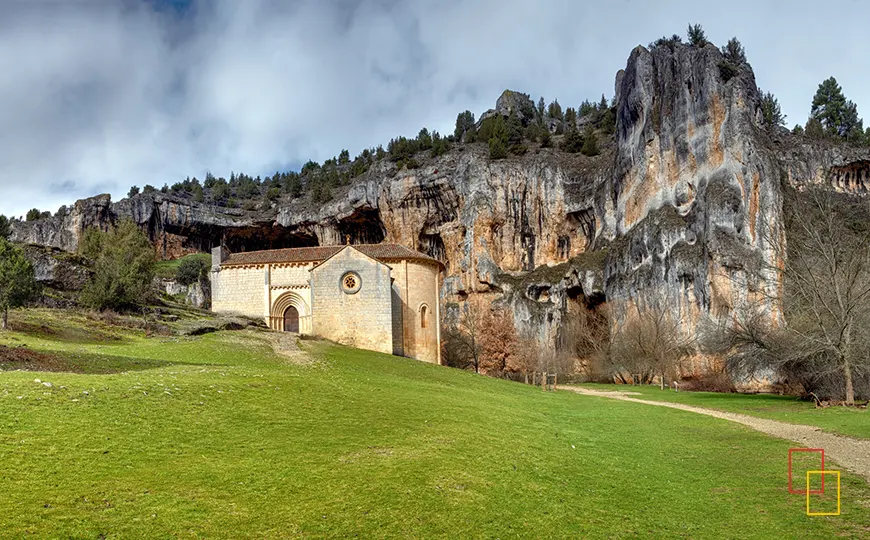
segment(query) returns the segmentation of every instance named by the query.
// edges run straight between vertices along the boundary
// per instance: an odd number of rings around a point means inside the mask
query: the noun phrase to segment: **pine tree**
[[[821,121],[817,118],[810,118],[807,122],[804,130],[806,135],[812,138],[821,138],[825,136],[825,129]]]
[[[506,158],[508,154],[507,150],[504,144],[500,138],[491,138],[489,141],[490,158],[494,160]]]
[[[571,107],[568,107],[565,112],[565,121],[568,126],[568,129],[571,130],[576,129],[576,125],[577,117],[575,109]]]
[[[417,140],[418,146],[420,150],[429,150],[432,146],[432,138],[427,128],[423,127],[418,133]]]
[[[742,45],[736,37],[732,37],[727,43],[727,44],[720,49],[726,61],[735,66],[740,66],[746,63],[745,51]]]
[[[562,108],[557,99],[549,105],[548,110],[548,116],[551,118],[562,120],[563,116]]]
[[[818,120],[825,134],[855,140],[859,131],[863,133],[863,122],[858,116],[857,107],[853,102],[846,99],[839,84],[833,76],[820,84],[813,99],[810,115],[812,119]]]
[[[202,187],[197,180],[192,183],[191,191],[193,195],[193,199],[195,202],[202,203],[204,200],[204,193]]]
[[[93,261],[94,272],[81,294],[81,301],[86,305],[96,309],[122,309],[141,304],[148,297],[154,276],[155,258],[154,250],[147,236],[131,220],[126,220],[107,232],[96,229],[88,229],[80,247],[82,255]]]
[[[688,28],[687,34],[690,45],[697,47],[701,47],[705,46],[708,42],[704,30],[700,24],[696,24],[692,25],[690,24]]]
[[[592,102],[588,100],[584,100],[579,107],[578,116],[582,118],[596,111],[596,106]]]
[[[600,153],[597,141],[597,137],[591,125],[587,125],[583,135],[583,143],[581,151],[585,156],[595,156]]]
[[[2,310],[2,322],[0,326],[3,330],[8,329],[8,310],[23,306],[26,302],[37,295],[39,289],[32,264],[25,258],[22,250],[4,238],[0,238],[0,310]]]
[[[350,159],[349,151],[347,149],[343,149],[340,153],[338,159],[338,163],[342,165],[349,163]]]
[[[292,174],[285,184],[285,190],[292,198],[296,198],[300,196],[302,192],[302,184],[298,174],[292,172]]]
[[[8,239],[11,235],[12,231],[11,229],[11,225],[8,219],[5,215],[0,215],[0,239]]]
[[[543,128],[540,133],[540,142],[542,148],[548,148],[552,146],[552,140],[550,132],[547,128]]]
[[[573,130],[566,135],[561,144],[562,150],[569,153],[577,153],[581,151],[584,143],[583,135],[578,130]]]
[[[782,114],[780,106],[776,97],[770,92],[765,93],[760,91],[761,97],[760,105],[762,116],[762,123],[765,128],[769,130],[785,125],[786,115]]]
[[[456,141],[461,142],[463,141],[463,137],[470,131],[474,129],[475,120],[474,115],[471,111],[467,110],[458,114],[454,134]]]

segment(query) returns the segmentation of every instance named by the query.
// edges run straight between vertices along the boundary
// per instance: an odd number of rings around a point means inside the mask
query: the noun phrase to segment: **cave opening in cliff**
[[[587,295],[581,285],[574,285],[567,288],[566,292],[568,299],[568,310],[581,308],[593,310],[606,303],[606,295],[602,292],[593,292]]]
[[[530,285],[527,290],[527,296],[532,300],[543,303],[548,303],[550,300],[550,289],[552,288],[548,285]]]
[[[422,233],[419,236],[419,250],[433,258],[446,263],[447,261],[445,245],[439,233],[430,234]]]
[[[575,357],[582,370],[590,372],[594,369],[593,365],[597,352],[601,351],[610,338],[610,324],[605,295],[601,292],[593,292],[587,295],[579,284],[566,288],[567,300],[561,326],[558,331],[556,344],[558,349],[566,352]]]
[[[311,247],[319,245],[317,237],[312,233],[290,229],[279,225],[265,224],[264,225],[230,229],[226,230],[222,239],[225,246],[232,252],[243,252],[263,250],[303,247]]]
[[[337,226],[341,239],[343,240],[349,237],[352,244],[375,244],[383,242],[385,238],[385,228],[380,217],[380,213],[377,209],[367,208],[362,209],[357,209],[349,216],[339,220]]]
[[[590,208],[575,212],[570,212],[566,214],[566,220],[571,234],[561,236],[558,240],[558,256],[563,259],[567,259],[584,251],[590,246],[595,235],[596,221],[594,210]]]

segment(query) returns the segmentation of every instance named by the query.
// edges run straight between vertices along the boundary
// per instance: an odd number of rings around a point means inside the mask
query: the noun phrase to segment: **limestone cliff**
[[[727,81],[720,74],[721,53],[712,44],[702,48],[675,44],[635,49],[616,78],[616,136],[602,139],[602,153],[594,158],[533,145],[526,155],[493,161],[484,143],[458,144],[438,159],[419,154],[420,168],[399,170],[389,159],[377,161],[350,185],[338,189],[330,202],[315,207],[307,197],[279,200],[250,211],[208,205],[160,193],[139,195],[112,204],[107,195],[77,202],[68,212],[46,220],[13,223],[15,240],[73,251],[87,226],[104,228],[120,219],[131,218],[149,233],[161,257],[171,258],[223,244],[235,251],[351,242],[396,242],[442,259],[447,267],[442,289],[445,317],[455,317],[457,303],[476,293],[509,307],[519,330],[548,343],[557,338],[563,317],[573,303],[588,305],[607,301],[617,319],[631,306],[656,298],[681,315],[689,330],[708,314],[721,315],[747,301],[751,295],[777,285],[773,276],[758,282],[746,271],[754,264],[774,261],[766,239],[781,233],[781,183],[831,182],[845,191],[864,193],[870,188],[870,151],[779,133],[769,134],[759,126],[759,95],[751,68],[745,64]],[[522,94],[506,92],[487,115],[524,116],[531,103]]]
[[[846,192],[865,193],[870,185],[870,164],[867,149],[810,140],[782,131],[771,135],[761,127],[760,96],[750,66],[741,66],[737,75],[725,81],[720,72],[721,52],[711,44],[701,48],[678,44],[647,49],[638,46],[617,79],[617,141],[613,172],[598,206],[598,237],[612,241],[605,267],[605,291],[612,312],[617,319],[635,304],[656,300],[681,317],[685,328],[691,331],[704,316],[720,317],[749,302],[774,294],[779,280],[773,273],[759,279],[753,269],[776,266],[776,256],[769,243],[784,234],[781,221],[782,189],[786,180],[797,186],[815,182],[830,182]],[[770,304],[772,316],[778,317],[778,306]]]
[[[718,71],[722,55],[712,44],[702,48],[678,45],[649,50],[639,47],[632,52],[618,88],[617,152],[613,172],[606,190],[598,234],[612,241],[606,268],[606,293],[614,315],[620,318],[629,306],[650,301],[662,302],[691,329],[704,315],[724,313],[746,302],[750,290],[764,291],[777,285],[769,279],[758,283],[746,271],[750,265],[776,264],[768,241],[781,235],[781,169],[759,126],[759,95],[751,69],[743,65],[738,75],[725,82]]]

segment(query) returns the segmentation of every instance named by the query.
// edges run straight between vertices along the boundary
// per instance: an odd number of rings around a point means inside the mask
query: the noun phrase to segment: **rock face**
[[[36,281],[43,285],[61,291],[79,291],[85,284],[89,276],[89,272],[84,261],[74,255],[56,248],[44,247],[36,245],[26,245],[24,249],[24,256],[33,264]]]
[[[190,285],[183,285],[172,279],[157,279],[157,287],[168,295],[182,299],[187,304],[197,308],[206,309],[210,309],[211,299],[211,295],[209,283],[194,283]]]
[[[138,195],[112,204],[110,195],[102,195],[77,201],[71,209],[50,218],[28,222],[16,221],[12,223],[12,241],[52,247],[72,252],[76,251],[85,231],[90,228],[106,229],[121,220],[131,219],[148,233],[162,259],[174,259],[190,253],[207,251],[214,245],[223,242],[238,251],[244,250],[245,237],[257,236],[256,248],[283,247],[283,231],[270,231],[274,215],[263,217],[257,213],[202,204],[160,193]]]
[[[77,201],[72,207],[50,218],[27,222],[16,221],[12,223],[12,241],[56,248],[72,252],[76,250],[84,230],[91,228],[99,228],[105,230],[113,221],[111,209],[111,199],[109,195],[101,195],[94,197]]]
[[[699,48],[676,44],[635,49],[616,78],[616,141],[602,140],[602,155],[591,157],[535,147],[524,156],[492,161],[484,143],[455,145],[446,155],[433,159],[418,154],[421,168],[400,171],[390,160],[378,161],[351,185],[336,190],[332,201],[314,208],[306,199],[285,200],[257,211],[220,208],[162,194],[142,194],[113,204],[106,195],[78,202],[64,215],[30,223],[14,222],[14,240],[73,251],[87,227],[105,228],[121,219],[130,218],[148,232],[161,258],[171,258],[223,244],[233,251],[353,243],[395,242],[436,257],[447,265],[441,292],[446,319],[456,317],[457,305],[473,294],[483,295],[512,311],[519,332],[552,344],[558,337],[565,313],[579,306],[607,302],[617,324],[635,307],[654,301],[680,315],[688,332],[709,316],[718,318],[778,285],[775,275],[754,279],[753,267],[777,262],[767,240],[781,234],[782,183],[831,182],[844,191],[865,194],[870,187],[870,152],[781,133],[769,134],[759,126],[759,95],[751,68],[746,64],[727,82],[720,74],[721,53],[713,45]],[[484,117],[498,114],[527,120],[535,107],[527,95],[507,91]]]
[[[613,172],[602,208],[600,236],[612,240],[605,273],[607,299],[616,318],[624,317],[630,309],[653,301],[680,317],[689,333],[706,315],[725,315],[752,299],[749,290],[772,293],[777,281],[768,279],[757,282],[747,270],[776,265],[775,255],[768,242],[782,234],[780,167],[757,124],[760,98],[751,69],[744,65],[738,75],[725,82],[717,69],[723,55],[712,44],[702,48],[680,45],[655,47],[651,52],[641,47],[632,51],[618,90],[617,150]]]

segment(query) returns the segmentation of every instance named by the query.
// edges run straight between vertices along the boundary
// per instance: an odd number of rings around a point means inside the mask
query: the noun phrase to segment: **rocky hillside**
[[[649,48],[637,47],[616,77],[616,135],[601,138],[601,154],[591,157],[533,143],[524,155],[493,160],[486,143],[455,143],[441,156],[417,155],[418,168],[400,168],[389,159],[374,161],[363,174],[333,193],[331,201],[313,206],[308,198],[285,196],[255,210],[228,208],[161,193],[140,194],[114,203],[105,195],[76,202],[66,213],[38,221],[14,223],[13,240],[74,251],[86,227],[104,227],[128,217],[147,230],[162,258],[174,258],[223,243],[233,251],[343,243],[347,235],[354,242],[398,242],[443,260],[447,267],[442,292],[447,317],[455,316],[455,305],[474,294],[509,305],[519,330],[547,342],[557,339],[565,312],[607,301],[618,318],[636,304],[656,300],[679,312],[690,327],[707,314],[722,314],[746,301],[750,292],[777,286],[772,282],[753,282],[746,268],[758,261],[772,262],[773,252],[764,239],[781,233],[782,183],[832,182],[843,190],[865,194],[870,184],[870,151],[806,138],[783,131],[772,134],[761,127],[760,97],[751,68],[744,64],[726,81],[719,69],[723,55],[715,46],[695,47],[674,43]],[[535,114],[522,94],[507,92],[482,118]],[[546,124],[552,133],[563,129],[556,123]]]

